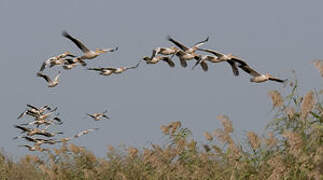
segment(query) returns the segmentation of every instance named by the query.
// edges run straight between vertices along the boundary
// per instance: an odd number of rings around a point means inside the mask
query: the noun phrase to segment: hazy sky
[[[91,127],[100,127],[99,131],[77,139],[73,143],[84,146],[100,155],[105,155],[107,145],[123,144],[141,146],[159,142],[163,139],[159,127],[173,121],[181,121],[184,127],[188,127],[199,141],[204,141],[202,133],[221,127],[215,116],[222,114],[228,115],[233,122],[237,135],[241,135],[250,130],[261,132],[273,116],[270,99],[267,95],[269,90],[282,90],[283,86],[279,83],[271,82],[256,84],[249,82],[249,75],[242,72],[240,77],[234,77],[227,63],[211,64],[208,72],[203,72],[200,67],[192,71],[190,62],[189,68],[182,68],[175,57],[176,67],[171,69],[164,63],[153,65],[142,64],[139,68],[122,74],[108,77],[99,76],[97,72],[87,71],[82,66],[69,71],[62,71],[61,82],[57,87],[49,89],[43,79],[37,78],[36,74],[44,60],[68,50],[80,56],[80,51],[73,43],[61,36],[62,30],[66,30],[74,36],[80,39],[90,48],[108,48],[119,46],[118,52],[103,55],[88,62],[88,67],[132,65],[137,63],[139,59],[146,55],[150,56],[153,48],[160,46],[170,46],[166,39],[167,34],[189,46],[210,36],[210,40],[203,47],[233,54],[243,58],[260,72],[269,72],[281,78],[292,78],[291,71],[295,68],[300,85],[300,93],[304,93],[310,89],[322,87],[322,80],[318,73],[310,62],[315,59],[323,58],[323,24],[322,1],[297,1],[293,0],[279,1],[258,1],[254,0],[234,1],[184,1],[165,0],[161,1],[108,1],[98,0],[84,1],[74,0],[38,1],[34,0],[24,1],[0,0],[0,13],[1,31],[0,35],[1,63],[1,86],[0,103],[2,118],[0,144],[9,154],[19,155],[27,153],[26,149],[16,146],[24,141],[12,140],[20,131],[12,127],[29,119],[18,120],[16,118],[25,108],[27,103],[39,106],[47,104],[56,105],[65,124],[57,130],[63,130],[66,136],[72,135],[83,129]],[[109,110],[110,121],[94,122],[84,114],[98,112]],[[60,68],[53,68],[48,72],[52,77]]]

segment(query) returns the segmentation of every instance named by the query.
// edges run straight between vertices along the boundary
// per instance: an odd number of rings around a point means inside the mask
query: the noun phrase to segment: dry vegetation
[[[323,179],[323,148],[322,144],[323,136],[323,108],[319,93],[313,90],[303,96],[297,95],[297,81],[290,85],[291,91],[286,97],[277,91],[272,91],[268,94],[272,101],[275,117],[268,126],[266,134],[259,135],[253,132],[247,132],[246,137],[238,141],[233,139],[234,130],[230,118],[222,114],[216,118],[224,125],[222,129],[216,129],[212,132],[205,132],[205,143],[199,144],[193,138],[190,130],[182,126],[181,122],[173,122],[161,126],[162,133],[169,139],[168,143],[161,145],[154,144],[147,148],[138,149],[134,147],[117,148],[109,146],[106,158],[97,158],[94,154],[79,146],[65,143],[59,149],[55,149],[50,153],[46,152],[36,155],[27,155],[16,162],[7,157],[4,153],[0,154],[0,179],[63,179],[118,179],[122,180],[131,179],[258,179]]]

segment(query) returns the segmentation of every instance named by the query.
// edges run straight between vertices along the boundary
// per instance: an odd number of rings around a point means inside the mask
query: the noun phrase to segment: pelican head
[[[150,57],[146,56],[145,57],[144,55],[143,60],[148,61],[152,60],[151,59]]]
[[[272,75],[268,74],[270,73],[265,73],[265,76],[268,78],[272,78]]]
[[[108,52],[108,49],[101,49],[97,48],[95,51],[96,53],[101,54]]]

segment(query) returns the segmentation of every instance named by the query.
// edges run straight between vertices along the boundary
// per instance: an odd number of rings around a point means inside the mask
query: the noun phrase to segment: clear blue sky
[[[24,109],[27,103],[39,106],[47,104],[57,105],[60,116],[65,122],[63,126],[58,128],[68,136],[88,127],[101,127],[100,131],[88,135],[74,141],[73,143],[84,146],[100,155],[104,155],[107,145],[123,144],[141,146],[159,142],[162,138],[159,127],[172,121],[182,121],[183,126],[188,127],[199,141],[204,140],[202,135],[204,131],[212,131],[221,126],[215,116],[222,114],[228,115],[232,121],[238,136],[249,130],[261,132],[272,117],[270,100],[267,95],[268,90],[283,89],[282,85],[274,82],[255,84],[249,82],[249,76],[243,72],[238,78],[233,76],[231,70],[227,64],[210,65],[209,71],[205,73],[199,67],[193,71],[189,68],[183,69],[176,60],[176,67],[172,69],[163,63],[152,65],[142,64],[138,69],[116,76],[104,77],[79,67],[70,71],[63,71],[61,82],[56,88],[49,89],[43,79],[37,78],[36,74],[44,60],[67,50],[79,55],[80,51],[73,43],[61,36],[62,30],[66,30],[92,48],[107,48],[119,46],[119,51],[101,56],[88,63],[88,67],[133,65],[143,56],[150,55],[153,48],[160,46],[170,46],[166,39],[167,34],[188,45],[210,36],[210,40],[204,47],[236,55],[243,58],[260,72],[269,72],[281,78],[291,78],[291,70],[296,70],[302,93],[314,88],[322,87],[322,80],[310,61],[323,58],[323,26],[322,1],[258,1],[254,0],[236,1],[185,1],[184,5],[182,1],[111,1],[95,0],[89,1],[69,0],[43,1],[37,0],[21,1],[1,0],[0,5],[0,13],[1,31],[0,36],[1,62],[0,70],[1,85],[0,104],[2,117],[0,145],[5,151],[15,155],[26,154],[26,149],[16,147],[23,142],[11,139],[19,133],[12,125],[28,121],[15,119]],[[94,122],[87,118],[85,113],[98,112],[108,109],[112,121]],[[58,69],[51,69],[50,76],[56,75]]]

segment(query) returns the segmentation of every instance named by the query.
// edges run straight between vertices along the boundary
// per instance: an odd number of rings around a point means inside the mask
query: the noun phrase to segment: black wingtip
[[[169,41],[173,40],[172,39],[170,35],[167,35],[166,39]]]
[[[62,33],[63,36],[66,37],[70,37],[69,33],[65,30],[63,30]]]

